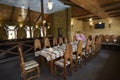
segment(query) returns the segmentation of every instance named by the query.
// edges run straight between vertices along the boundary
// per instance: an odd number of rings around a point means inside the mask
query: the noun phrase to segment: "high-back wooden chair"
[[[45,48],[49,48],[50,46],[50,42],[48,38],[46,37],[44,42],[44,46]]]
[[[41,43],[39,39],[35,39],[34,44],[34,51],[39,50],[37,49],[41,50]]]
[[[22,45],[20,44],[18,44],[18,50],[20,62],[20,65],[22,77],[23,80],[30,80],[38,77],[39,79],[40,75],[40,72],[39,65],[35,60],[31,60],[26,62],[24,62],[24,59],[22,49]],[[36,71],[36,74],[33,75],[33,73],[35,73]]]
[[[82,45],[82,40],[79,40],[77,46],[77,51],[75,55],[73,55],[73,61],[75,61],[75,67],[77,72],[79,62],[81,67],[82,61],[82,48],[83,50]]]
[[[63,43],[63,38],[61,37],[59,37],[59,45],[62,45]]]
[[[57,46],[58,44],[57,38],[53,38],[53,46]]]
[[[61,69],[62,69],[63,73],[62,75],[64,78],[64,80],[66,80],[67,72],[68,70],[68,74],[69,72],[71,76],[72,74],[72,55],[73,57],[72,50],[72,46],[69,42],[66,46],[66,49],[64,54],[64,58],[59,60],[55,62],[55,75],[58,68],[58,70]]]
[[[95,54],[95,38],[92,39],[91,50],[91,59]]]
[[[64,37],[64,43],[67,44],[68,42],[68,41],[67,37]]]
[[[95,36],[95,53],[98,53],[99,49],[99,37],[97,36]]]
[[[101,47],[102,40],[101,42],[101,40],[102,36],[99,36],[98,39],[98,51],[100,51]]]
[[[82,54],[84,57],[84,62],[86,65],[86,62],[90,60],[90,54],[91,56],[90,49],[90,39],[87,39],[85,48],[82,53]]]

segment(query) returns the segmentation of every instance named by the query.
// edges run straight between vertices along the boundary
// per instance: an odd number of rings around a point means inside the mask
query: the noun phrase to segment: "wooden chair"
[[[84,58],[84,62],[86,65],[86,62],[90,60],[90,54],[91,56],[90,51],[90,40],[88,38],[86,44],[84,51],[83,49],[82,54]]]
[[[59,37],[59,45],[62,45],[63,43],[63,38],[61,37]]]
[[[91,56],[90,56],[92,59],[95,54],[95,38],[93,38],[92,40],[91,49],[90,47],[91,51]]]
[[[101,47],[101,40],[102,36],[99,36],[98,39],[98,53],[100,51]]]
[[[41,43],[39,39],[35,39],[34,44],[34,51],[38,50],[37,49],[41,50]]]
[[[68,42],[68,41],[67,37],[64,37],[64,43],[67,44]]]
[[[25,62],[24,61],[22,49],[22,45],[20,44],[18,44],[19,57],[20,61],[20,65],[22,77],[23,80],[30,80],[34,78],[38,78],[37,77],[39,78],[40,77],[40,73],[39,64],[34,60],[32,60]],[[33,73],[35,73],[36,71],[36,74],[33,75]]]
[[[97,54],[99,50],[99,37],[97,36],[95,36],[95,54]]]
[[[45,48],[49,48],[50,46],[50,42],[48,38],[46,37],[44,42],[44,46]]]
[[[53,46],[57,46],[58,45],[57,38],[53,38]]]
[[[75,55],[73,55],[73,60],[75,63],[75,68],[77,69],[75,69],[77,72],[79,62],[81,67],[82,61],[82,40],[79,40],[77,46],[77,51]]]
[[[67,72],[68,70],[68,74],[69,72],[71,76],[72,74],[72,54],[73,56],[72,51],[72,46],[69,42],[66,46],[66,49],[64,54],[64,58],[59,60],[54,63],[55,65],[55,76],[57,72],[58,69],[59,73],[61,73],[64,78],[64,80],[66,80]]]

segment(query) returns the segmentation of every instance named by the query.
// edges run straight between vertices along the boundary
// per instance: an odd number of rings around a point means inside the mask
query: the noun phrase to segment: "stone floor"
[[[93,60],[89,62],[85,65],[81,65],[83,66],[77,70],[79,71],[76,72],[74,70],[72,76],[67,76],[67,80],[120,80],[120,75],[119,77],[120,71],[120,51],[110,50],[108,50],[102,49],[98,55],[92,59]],[[9,60],[6,62],[4,62],[0,63],[0,80],[22,80],[21,77],[19,63],[18,57],[15,58],[10,60]],[[55,77],[49,72],[47,67],[46,66],[42,67],[40,64],[40,79],[34,79],[37,80],[63,80],[63,78],[59,77]],[[34,55],[28,55],[31,57]]]

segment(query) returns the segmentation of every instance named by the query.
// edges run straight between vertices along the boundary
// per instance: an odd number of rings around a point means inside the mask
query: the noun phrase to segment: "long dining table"
[[[41,56],[45,58],[49,63],[50,61],[50,71],[53,75],[54,71],[53,69],[54,65],[53,67],[54,63],[53,65],[53,60],[57,60],[56,59],[64,56],[64,53],[66,48],[66,44],[62,44],[61,46],[57,45],[59,46],[56,46],[48,48],[43,48],[42,50],[38,51],[35,52],[35,56],[38,57],[36,56]],[[73,41],[75,42],[71,42],[72,46],[72,50],[73,52],[77,51],[77,47],[78,41]],[[85,48],[86,43],[84,42],[83,41],[82,47]]]

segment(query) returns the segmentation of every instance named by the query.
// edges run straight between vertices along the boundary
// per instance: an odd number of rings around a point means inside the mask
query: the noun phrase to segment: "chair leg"
[[[26,80],[26,74],[24,72],[22,75],[23,80]]]
[[[82,67],[82,60],[80,60],[80,67]]]
[[[37,68],[38,72],[38,78],[40,78],[40,68],[39,67]]]
[[[78,69],[78,60],[76,60],[76,66],[75,64],[76,68],[75,71],[79,70]]]
[[[66,80],[66,69],[64,69],[64,74],[63,72],[64,80]]]

